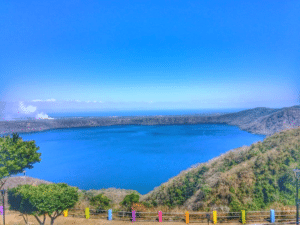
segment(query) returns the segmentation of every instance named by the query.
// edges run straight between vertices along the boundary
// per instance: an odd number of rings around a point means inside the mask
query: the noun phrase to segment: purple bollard
[[[0,212],[2,216],[3,214],[3,206],[0,206]]]
[[[135,222],[136,222],[135,217],[136,219],[135,210],[133,210],[132,213],[132,221]]]

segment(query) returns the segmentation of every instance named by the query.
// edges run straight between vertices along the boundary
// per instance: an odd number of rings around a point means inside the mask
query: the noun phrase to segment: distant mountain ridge
[[[275,133],[286,129],[288,125],[293,123],[294,128],[300,126],[300,106],[287,107],[279,109],[274,109],[259,107],[234,113],[228,113],[220,115],[202,116],[197,115],[173,116],[144,116],[122,117],[104,117],[82,118],[70,118],[50,120],[39,120],[17,121],[0,121],[0,134],[4,135],[16,132],[21,133],[36,132],[53,129],[67,128],[84,127],[110,126],[115,125],[182,125],[208,123],[213,123],[217,124],[219,123],[237,126],[241,129],[256,134],[260,134],[269,136]]]

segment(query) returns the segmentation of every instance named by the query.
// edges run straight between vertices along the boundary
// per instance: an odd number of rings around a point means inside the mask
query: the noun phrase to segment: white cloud
[[[0,109],[1,119],[10,120],[16,120],[33,118],[46,119],[53,119],[48,116],[48,115],[44,113],[39,111],[36,106],[30,105],[28,105],[22,101],[8,103],[10,102],[1,102],[0,100]]]
[[[43,113],[42,111],[41,113],[37,114],[35,118],[38,119],[55,119],[48,116],[48,115]]]
[[[86,101],[86,103],[89,103],[91,101]]]
[[[52,101],[53,102],[57,100],[55,99],[49,99],[45,101]]]
[[[35,99],[37,100],[32,100],[32,102],[47,102],[45,101],[50,102],[54,102],[57,100],[55,99],[49,99],[45,100]]]
[[[95,104],[97,101],[94,101]]]
[[[35,112],[37,108],[34,106],[30,105],[26,107],[24,106],[23,102],[19,102],[19,107],[21,110],[22,111],[26,114],[27,114]]]
[[[76,102],[82,102],[80,100],[76,100]]]

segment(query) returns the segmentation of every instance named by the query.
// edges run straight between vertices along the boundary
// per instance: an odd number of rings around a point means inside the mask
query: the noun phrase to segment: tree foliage
[[[133,193],[129,195],[126,195],[122,202],[121,201],[120,205],[124,206],[128,209],[130,210],[130,208],[133,202],[134,203],[138,203],[139,201],[139,195],[134,193]]]
[[[41,153],[36,153],[40,148],[35,145],[35,141],[23,141],[17,133],[13,133],[12,138],[8,136],[0,138],[0,190],[5,183],[7,179],[4,179],[14,175],[23,172],[24,169],[32,169],[34,163],[41,161]]]
[[[69,186],[63,183],[57,184],[41,184],[37,186],[25,185],[20,185],[17,187],[8,190],[8,199],[10,206],[10,210],[14,210],[19,211],[24,215],[33,215],[41,225],[45,224],[46,214],[50,217],[50,224],[53,225],[55,220],[58,216],[62,215],[64,210],[74,207],[74,206],[78,200],[78,188]],[[38,216],[40,216],[43,215],[43,220],[41,221]]]
[[[111,200],[108,197],[104,196],[102,195],[104,194],[100,194],[95,196],[90,199],[90,204],[97,207],[97,209],[102,209],[104,210],[109,209]]]

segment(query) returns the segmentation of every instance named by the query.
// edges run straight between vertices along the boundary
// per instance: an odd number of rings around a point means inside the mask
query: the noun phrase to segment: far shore
[[[290,117],[293,114],[298,117],[300,109],[297,107],[291,107],[289,108],[278,109],[262,108],[256,108],[233,113],[217,113],[209,115],[198,114],[190,115],[182,115],[134,116],[96,117],[64,118],[31,120],[0,121],[0,135],[9,135],[13,133],[25,133],[38,132],[55,129],[80,128],[84,128],[119,125],[143,125],[147,126],[160,125],[184,125],[207,124],[225,124],[239,127],[240,129],[254,134],[269,136],[283,129],[285,125],[281,122],[283,118],[279,121],[277,114],[286,111],[291,111],[288,113],[284,113]],[[268,117],[272,117],[277,118],[274,122],[273,118],[268,119]],[[272,120],[271,124],[268,123]]]

